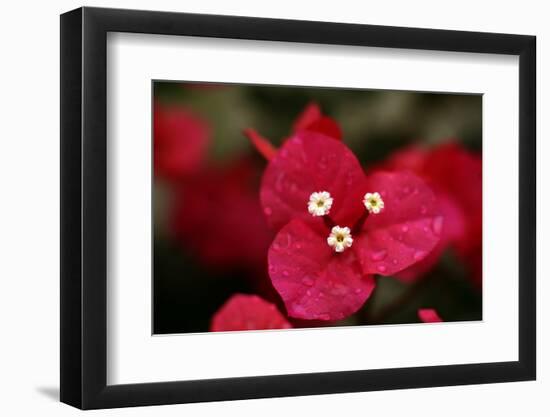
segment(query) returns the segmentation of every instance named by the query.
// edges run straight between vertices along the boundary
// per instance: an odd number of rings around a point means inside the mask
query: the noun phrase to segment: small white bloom
[[[321,191],[319,192],[315,192],[310,195],[308,205],[308,212],[313,216],[323,216],[328,214],[330,210],[333,203],[333,199],[328,191]]]
[[[334,226],[331,230],[331,232],[327,240],[328,245],[333,248],[337,252],[343,252],[347,248],[351,247],[353,243],[353,238],[352,238],[350,229],[347,227]]]
[[[369,213],[378,214],[384,209],[384,202],[378,192],[372,193],[366,193],[363,199],[363,203],[369,212]]]

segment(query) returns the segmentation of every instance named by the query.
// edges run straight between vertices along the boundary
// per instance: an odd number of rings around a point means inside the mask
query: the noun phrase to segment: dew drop
[[[282,173],[278,175],[275,181],[275,188],[278,193],[282,193],[284,188],[285,173]]]
[[[268,270],[270,274],[272,274],[276,272],[276,268],[272,265],[269,265]]]
[[[409,194],[411,190],[410,191],[410,187],[406,186],[402,189],[402,190],[405,195]]]
[[[271,216],[273,212],[271,208],[269,207],[265,207],[264,210],[264,214],[267,216]]]
[[[409,229],[410,228],[406,225],[404,225],[401,227],[401,231],[404,233],[407,233]]]
[[[302,283],[307,286],[312,286],[314,284],[314,280],[309,277],[305,277],[302,279]]]
[[[432,228],[434,233],[439,236],[441,234],[443,226],[443,217],[441,216],[439,216],[435,218],[432,223]]]
[[[386,258],[387,255],[387,251],[385,250],[381,250],[377,252],[376,252],[371,255],[371,260],[376,261],[381,261]]]
[[[297,248],[298,250],[302,248],[302,247],[301,243],[297,242],[296,242],[294,246],[296,250]]]
[[[426,252],[422,251],[418,251],[414,253],[414,259],[418,261],[424,258],[426,254]]]
[[[312,291],[308,290],[307,289],[306,294],[309,298],[311,296],[311,292]]]
[[[362,289],[360,288],[358,288],[354,290],[355,295],[356,294],[360,294],[362,293]]]
[[[283,270],[282,273],[282,274],[284,277],[288,277],[289,276],[289,272],[287,270]]]
[[[379,265],[377,268],[378,271],[382,273],[384,273],[386,270],[387,269],[386,266],[382,265]]]
[[[354,180],[353,175],[350,173],[348,173],[346,180],[346,184],[347,186],[351,186],[353,184]]]
[[[292,239],[292,237],[288,234],[286,234],[282,236],[278,241],[281,248],[286,248],[290,247]]]
[[[328,320],[326,321],[330,320],[330,316],[327,314],[321,314],[318,316],[320,320]]]
[[[397,259],[393,259],[392,262],[393,265],[397,265],[398,264],[398,260]]]
[[[318,162],[318,168],[321,170],[326,170],[328,167],[327,159],[324,155]]]
[[[331,291],[332,294],[336,296],[343,296],[347,294],[348,290],[348,288],[344,285],[339,284],[335,285]]]
[[[276,250],[280,250],[281,248],[280,244],[276,242],[273,245],[273,249]]]

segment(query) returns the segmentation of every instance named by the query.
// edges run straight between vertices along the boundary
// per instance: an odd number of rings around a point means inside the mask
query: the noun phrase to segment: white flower
[[[328,214],[330,210],[333,203],[333,199],[328,191],[321,191],[319,192],[315,192],[310,195],[308,205],[308,212],[313,216],[323,216]]]
[[[351,236],[350,228],[346,227],[334,226],[327,240],[328,245],[333,248],[337,252],[343,252],[347,248],[351,247],[353,243],[353,239]]]
[[[378,214],[384,209],[384,202],[378,192],[372,193],[366,193],[363,199],[363,203],[369,212],[369,213]]]

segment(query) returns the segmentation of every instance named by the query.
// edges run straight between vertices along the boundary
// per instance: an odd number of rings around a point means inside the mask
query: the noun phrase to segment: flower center
[[[328,215],[333,203],[333,199],[328,191],[319,191],[311,193],[308,203],[308,212],[313,216],[324,216],[323,220],[325,224],[331,231],[327,239],[327,244],[336,252],[340,253],[353,245],[353,239],[351,234],[352,230],[348,227],[341,227],[335,224],[334,220]],[[384,208],[384,202],[378,192],[366,193],[363,198],[363,203],[366,209],[353,226],[353,233],[359,233],[362,229],[365,222],[370,213],[379,214]]]
[[[350,229],[347,227],[333,226],[331,232],[327,239],[328,245],[333,248],[335,252],[341,253],[346,249],[352,246],[353,240]]]
[[[363,203],[365,207],[369,213],[378,214],[384,209],[384,202],[378,192],[372,193],[366,193],[363,199]]]
[[[324,216],[329,213],[333,203],[333,199],[328,191],[320,191],[319,192],[315,192],[310,195],[308,205],[308,212],[313,216]]]

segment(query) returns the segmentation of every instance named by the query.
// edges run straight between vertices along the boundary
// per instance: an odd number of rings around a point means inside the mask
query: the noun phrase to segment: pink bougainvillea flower
[[[266,256],[267,250],[273,238],[273,234],[268,227],[258,200],[258,192],[255,184],[256,169],[249,159],[235,161],[227,166],[206,168],[182,183],[176,193],[173,212],[172,229],[174,236],[185,248],[198,257],[204,264],[214,268],[238,268],[250,270],[265,270]]]
[[[277,309],[276,306],[255,295],[235,294],[214,314],[211,324],[211,331],[215,332],[224,331],[258,330],[275,329],[287,329],[293,327]]]
[[[331,118],[322,114],[320,107],[315,103],[309,103],[297,118],[293,125],[292,134],[303,131],[315,132],[323,134],[328,137],[338,140],[342,140],[342,133],[339,125]],[[249,139],[251,143],[262,156],[268,161],[272,159],[277,152],[277,148],[267,139],[251,128],[244,129],[245,136]]]
[[[423,308],[425,309],[419,309],[417,313],[419,318],[422,322],[428,323],[443,322],[443,321],[440,317],[435,309]]]
[[[174,105],[162,105],[157,103],[154,107],[154,123],[153,133],[154,143],[154,171],[156,176],[168,180],[176,180],[194,173],[199,169],[205,158],[209,142],[210,130],[206,122],[188,110]]]
[[[420,178],[409,172],[376,172],[366,177],[355,155],[342,143],[319,133],[302,130],[286,141],[268,165],[263,175],[260,198],[268,222],[278,232],[268,252],[268,268],[272,283],[283,299],[289,316],[302,319],[329,320],[343,319],[358,310],[370,295],[375,285],[372,274],[392,275],[425,258],[439,241],[443,223],[436,198],[430,189]]]
[[[409,148],[396,153],[382,166],[386,169],[401,170],[408,169],[423,177],[433,188],[437,196],[445,220],[441,240],[436,249],[425,260],[402,272],[398,276],[404,280],[412,280],[417,278],[433,267],[444,250],[450,245],[454,248],[463,261],[469,266],[476,285],[481,286],[481,252],[482,230],[482,163],[481,158],[465,149],[455,142],[448,142],[430,150],[414,147]]]
[[[453,200],[463,213],[466,223],[466,231],[454,241],[455,247],[460,253],[465,255],[478,248],[482,238],[482,161],[480,157],[468,151],[455,142],[450,142],[436,148],[430,152],[426,160],[424,170],[426,177],[432,181],[435,187],[444,191]]]

